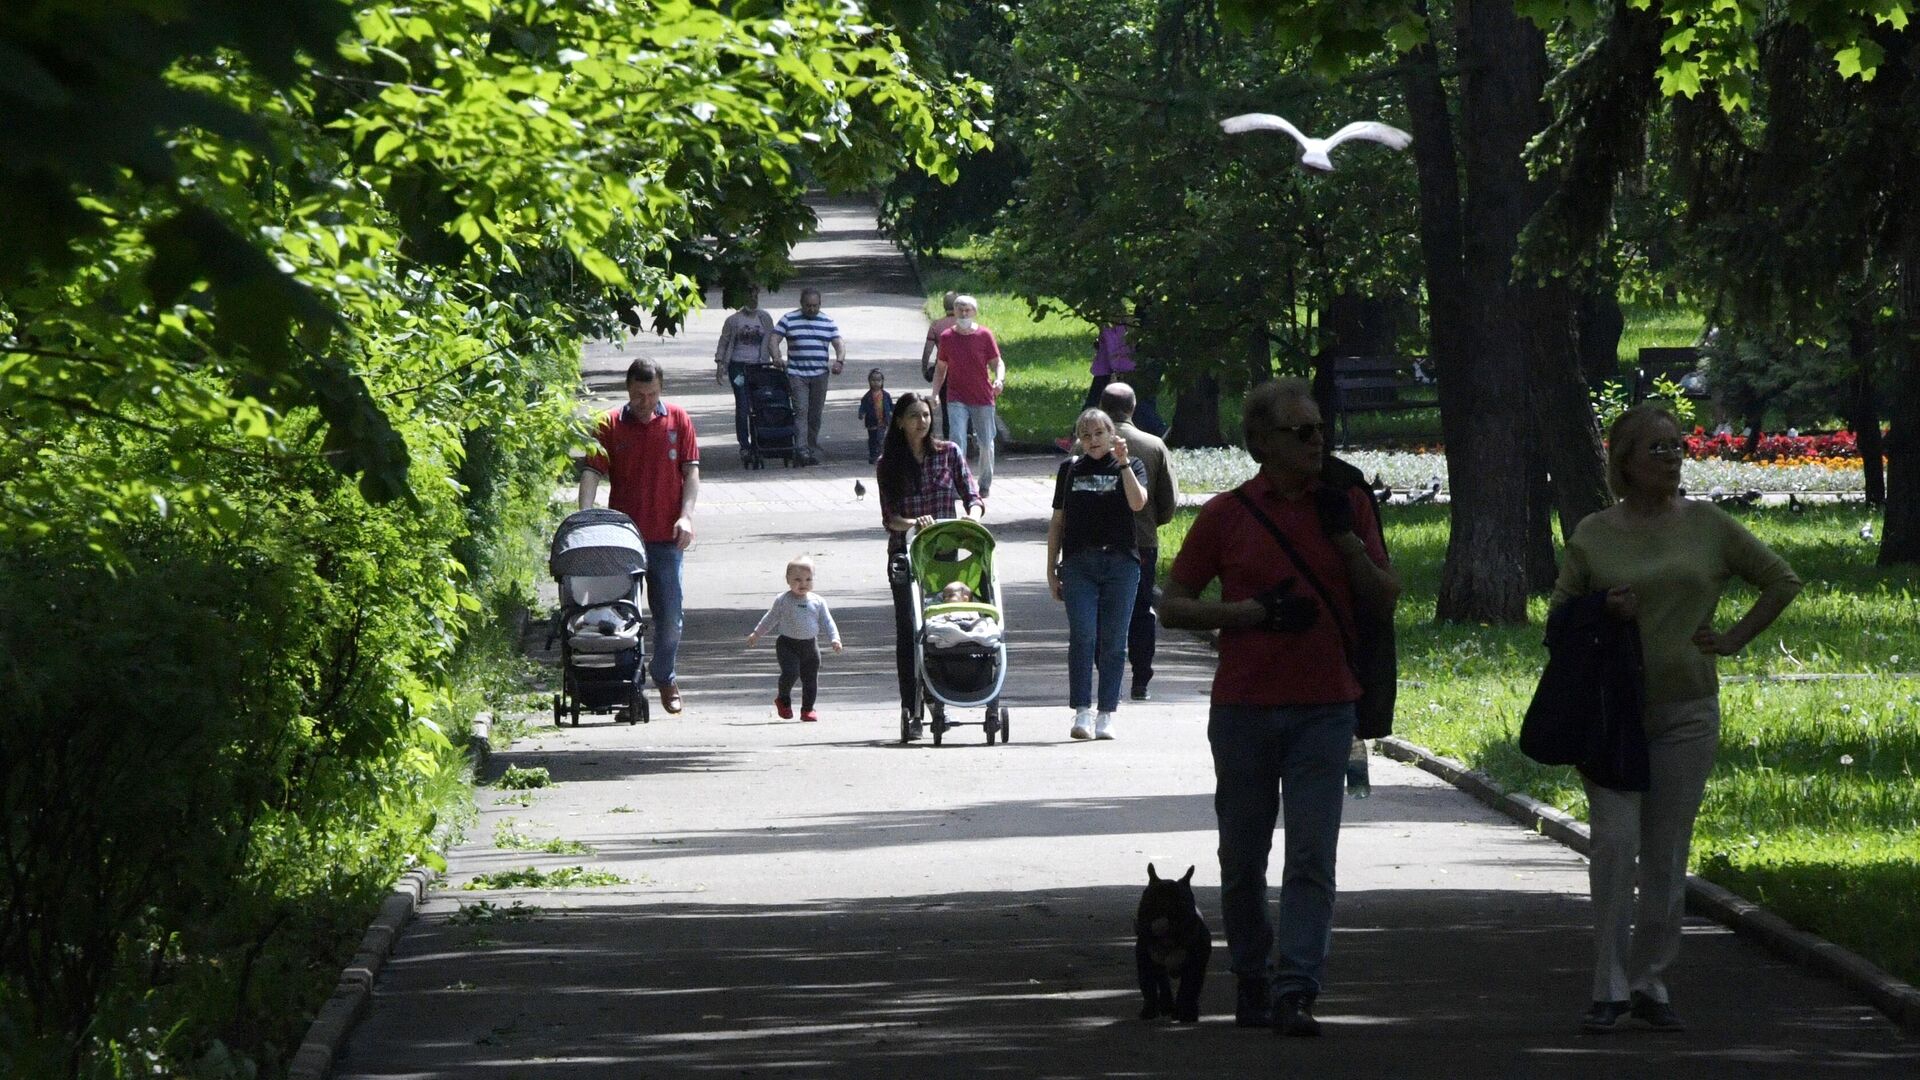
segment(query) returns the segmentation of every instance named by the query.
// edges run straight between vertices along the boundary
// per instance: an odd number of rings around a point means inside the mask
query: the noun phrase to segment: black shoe
[[[1625,1001],[1603,1001],[1595,1000],[1582,1018],[1580,1024],[1582,1030],[1589,1033],[1608,1033],[1618,1030],[1620,1019],[1630,1011],[1631,1005]]]
[[[908,721],[907,730],[906,728],[908,741],[923,739],[924,731],[923,721],[916,719]]]
[[[1293,991],[1280,995],[1274,1004],[1270,1023],[1275,1034],[1294,1037],[1318,1037],[1321,1033],[1320,1023],[1312,1016],[1313,997],[1305,992]]]
[[[1630,1015],[1656,1031],[1667,1032],[1682,1032],[1687,1028],[1670,1002],[1655,1001],[1647,994],[1635,991],[1632,996],[1630,1007]]]
[[[1257,977],[1239,976],[1235,1018],[1235,1024],[1239,1027],[1257,1028],[1269,1026],[1270,1021],[1270,983],[1265,976]]]
[[[1151,695],[1146,685],[1137,685],[1131,688],[1130,699],[1134,701],[1147,701],[1151,699]]]

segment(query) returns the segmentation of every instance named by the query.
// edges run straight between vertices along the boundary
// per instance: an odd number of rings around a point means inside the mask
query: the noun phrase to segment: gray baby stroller
[[[611,509],[585,509],[569,515],[557,529],[550,548],[550,571],[559,586],[559,605],[548,640],[549,648],[557,637],[561,647],[562,689],[553,699],[555,725],[568,718],[577,726],[582,712],[602,713],[626,710],[625,723],[648,721],[648,705],[643,693],[646,620],[641,616],[640,600],[647,559],[642,540],[629,516]]]

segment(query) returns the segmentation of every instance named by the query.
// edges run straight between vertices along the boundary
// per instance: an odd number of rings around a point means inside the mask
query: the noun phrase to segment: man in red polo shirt
[[[1354,639],[1357,613],[1389,613],[1399,592],[1366,491],[1330,488],[1320,482],[1325,428],[1307,382],[1286,378],[1262,384],[1244,402],[1244,441],[1261,470],[1253,479],[1203,506],[1175,560],[1159,611],[1169,628],[1219,629],[1220,662],[1213,685],[1208,734],[1215,765],[1223,924],[1240,990],[1235,1022],[1291,1035],[1318,1035],[1319,1027],[1311,1012],[1330,943],[1336,853],[1344,793],[1344,771],[1362,689],[1348,661],[1345,642]],[[1268,918],[1265,887],[1268,857],[1282,798],[1285,806],[1285,856],[1277,933]],[[1201,591],[1216,578],[1222,587],[1219,601],[1200,600]]]
[[[586,457],[580,479],[578,506],[583,509],[593,506],[602,477],[609,481],[608,505],[634,519],[647,553],[647,602],[654,622],[655,642],[649,667],[664,710],[676,715],[684,704],[675,680],[675,663],[682,630],[682,556],[695,537],[692,519],[697,500],[699,453],[693,423],[683,408],[661,401],[663,378],[658,362],[643,357],[632,362],[625,377],[629,401],[601,418],[595,436],[601,450]]]

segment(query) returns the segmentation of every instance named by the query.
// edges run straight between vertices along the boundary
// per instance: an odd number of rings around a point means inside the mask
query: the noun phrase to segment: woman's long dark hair
[[[910,391],[902,394],[895,402],[891,420],[884,439],[882,454],[876,470],[876,478],[881,500],[895,503],[910,490],[918,488],[920,471],[900,422],[914,404],[925,404],[931,413],[932,399]],[[935,446],[930,425],[926,437],[926,452],[931,453]]]

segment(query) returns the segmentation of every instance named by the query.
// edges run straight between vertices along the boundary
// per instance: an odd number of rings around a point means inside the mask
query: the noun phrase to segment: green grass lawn
[[[1920,671],[1920,603],[1912,571],[1874,567],[1871,548],[1853,539],[1862,511],[1857,508],[1754,512],[1744,518],[1757,535],[1787,558],[1808,583],[1800,597],[1747,654],[1721,663],[1723,724],[1720,752],[1697,827],[1692,861],[1697,872],[1763,905],[1798,925],[1854,949],[1908,981],[1920,981],[1920,799],[1920,678],[1897,673]],[[1440,625],[1431,620],[1448,533],[1445,507],[1398,507],[1388,510],[1388,541],[1406,588],[1397,617],[1402,670],[1396,733],[1488,773],[1503,784],[1584,818],[1588,806],[1577,775],[1570,769],[1539,766],[1520,754],[1514,741],[1545,655],[1541,639],[1546,600],[1534,600],[1526,627]],[[1185,511],[1160,534],[1163,576],[1194,512]],[[1742,585],[1723,598],[1719,619],[1730,624],[1753,598]],[[1869,678],[1787,682],[1787,675],[1863,673]]]

